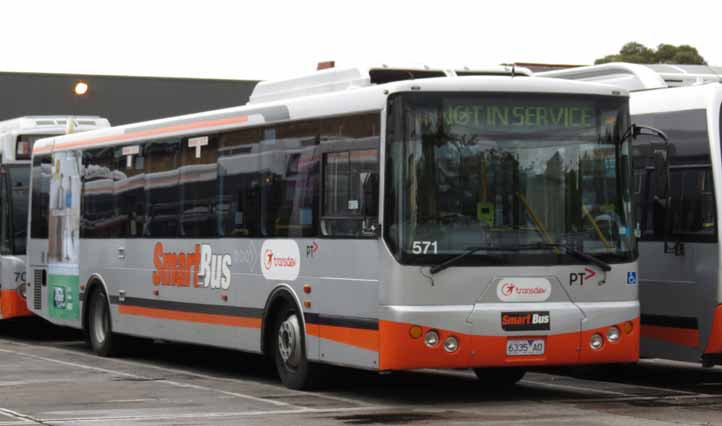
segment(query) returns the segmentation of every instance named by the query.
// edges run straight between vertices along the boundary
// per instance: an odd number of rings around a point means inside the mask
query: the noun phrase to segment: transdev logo
[[[265,279],[276,280],[293,281],[298,277],[300,270],[300,252],[297,243],[293,240],[266,240],[261,249],[261,269]]]
[[[268,271],[272,268],[274,255],[273,250],[269,249],[265,250],[263,257],[264,259],[264,269]]]
[[[542,278],[519,277],[517,278],[503,278],[498,282],[497,289],[497,295],[499,299],[504,302],[529,302],[544,301],[548,299],[551,293],[551,285],[548,279]]]

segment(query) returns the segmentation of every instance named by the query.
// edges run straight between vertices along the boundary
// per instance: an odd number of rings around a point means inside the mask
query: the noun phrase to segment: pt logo
[[[306,256],[307,258],[311,258],[315,257],[318,252],[319,248],[319,246],[315,240],[313,243],[314,244],[306,245]]]
[[[576,285],[583,286],[585,282],[591,279],[596,276],[596,272],[589,268],[584,268],[584,272],[574,272],[569,274],[569,285],[572,286]]]

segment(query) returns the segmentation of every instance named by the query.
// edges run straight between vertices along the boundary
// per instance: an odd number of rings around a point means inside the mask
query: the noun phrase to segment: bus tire
[[[274,315],[274,322],[272,328],[272,335],[270,340],[275,366],[280,379],[286,387],[297,390],[313,388],[319,383],[319,366],[309,362],[306,355],[305,340],[305,335],[300,317],[302,315],[293,303],[284,303],[277,315]]]
[[[474,372],[478,379],[491,387],[509,387],[514,385],[522,379],[526,373],[526,369],[517,367],[493,367],[491,368],[475,368]]]
[[[91,295],[89,301],[89,308],[87,324],[87,333],[91,348],[96,354],[104,357],[108,357],[117,353],[119,343],[112,332],[110,317],[110,310],[105,292],[102,288],[97,288]]]

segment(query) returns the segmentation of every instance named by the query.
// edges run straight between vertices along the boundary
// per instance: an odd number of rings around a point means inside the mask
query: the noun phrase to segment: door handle
[[[119,247],[117,250],[117,255],[118,259],[123,260],[124,260],[126,256],[124,247]]]

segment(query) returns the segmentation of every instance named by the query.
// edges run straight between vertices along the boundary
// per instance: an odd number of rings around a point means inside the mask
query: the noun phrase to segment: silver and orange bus
[[[474,368],[481,381],[515,384],[529,367],[637,361],[639,348],[639,314],[635,228],[631,206],[630,123],[627,93],[605,86],[520,76],[460,76],[448,71],[370,68],[327,70],[285,81],[260,83],[245,106],[121,126],[87,133],[44,139],[33,147],[28,274],[33,278],[28,305],[33,312],[57,324],[86,329],[94,352],[109,356],[133,336],[209,345],[267,354],[274,361],[283,384],[293,388],[312,386],[322,363],[380,371],[432,368]]]
[[[89,116],[26,116],[0,122],[0,319],[31,315],[25,302],[26,277],[25,255],[27,235],[28,199],[31,152],[34,142],[41,138],[65,133],[68,127],[68,122],[72,121],[71,125],[79,131],[109,127],[108,121],[99,117]]]

